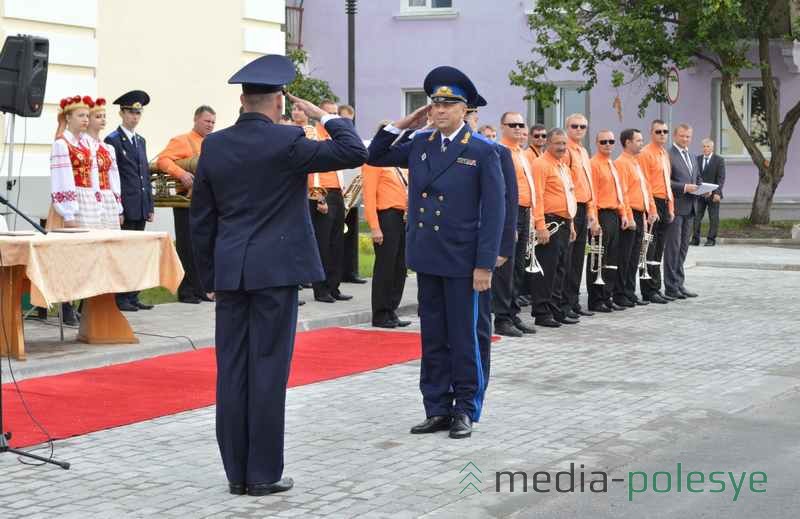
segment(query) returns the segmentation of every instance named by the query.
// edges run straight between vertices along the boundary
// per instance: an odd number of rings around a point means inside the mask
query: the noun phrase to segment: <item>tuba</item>
[[[359,172],[353,179],[344,191],[342,195],[344,204],[344,214],[346,219],[351,209],[359,203],[363,187],[362,182],[362,176]],[[344,233],[348,233],[348,227],[346,223],[344,226]]]
[[[157,207],[171,207],[186,208],[190,206],[191,192],[191,188],[187,190],[178,180],[158,168],[157,163],[158,156],[149,163],[149,170],[151,174],[151,181],[153,188],[154,205]],[[195,155],[187,158],[174,160],[175,164],[193,175],[196,173],[199,159],[199,155]]]
[[[543,270],[536,257],[535,252],[535,248],[538,243],[538,239],[536,235],[534,226],[531,223],[529,230],[528,242],[526,249],[526,263],[525,272],[533,274],[536,273],[543,273]],[[546,229],[551,237],[557,232],[564,223],[565,222],[550,222],[546,224]]]

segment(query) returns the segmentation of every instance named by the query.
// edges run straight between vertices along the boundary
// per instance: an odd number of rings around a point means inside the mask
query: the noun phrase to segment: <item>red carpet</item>
[[[123,364],[21,381],[19,385],[32,413],[56,440],[208,406],[215,404],[216,364],[212,347],[199,350],[162,356]],[[289,383],[290,387],[332,379],[409,361],[421,357],[419,333],[388,332],[335,328],[297,333]],[[4,384],[2,388],[4,429],[14,432],[10,444],[15,447],[34,445],[47,440],[27,416],[13,384]]]

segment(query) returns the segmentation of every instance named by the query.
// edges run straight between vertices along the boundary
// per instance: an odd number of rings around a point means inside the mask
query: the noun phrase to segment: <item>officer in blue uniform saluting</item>
[[[375,136],[370,145],[369,163],[378,166],[396,166],[409,168],[409,187],[407,263],[417,274],[422,343],[420,383],[427,419],[410,430],[414,435],[449,429],[450,438],[465,438],[471,436],[473,422],[480,418],[485,384],[478,335],[480,304],[488,304],[488,298],[480,298],[478,294],[490,289],[492,272],[497,260],[505,214],[505,192],[498,154],[490,143],[474,137],[470,128],[464,122],[467,106],[476,102],[478,93],[468,77],[456,68],[444,66],[432,70],[425,79],[424,88],[433,103],[386,127]],[[402,130],[419,128],[426,122],[429,111],[436,129],[417,132],[411,140],[393,145]]]
[[[217,438],[231,493],[259,496],[291,489],[292,478],[283,478],[283,459],[285,396],[297,322],[298,285],[325,279],[308,210],[307,174],[359,167],[367,159],[367,152],[350,122],[328,113],[308,102],[289,95],[290,100],[310,117],[321,120],[332,139],[319,142],[307,139],[302,128],[277,124],[285,108],[281,89],[296,77],[292,63],[284,56],[266,55],[252,61],[233,76],[228,83],[242,84],[242,114],[233,126],[207,136],[202,145],[190,211],[191,236],[198,274],[205,291],[216,300],[217,410],[216,422]]]

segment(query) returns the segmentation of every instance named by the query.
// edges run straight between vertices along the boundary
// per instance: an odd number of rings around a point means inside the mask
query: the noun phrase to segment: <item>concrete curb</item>
[[[694,263],[695,267],[727,268],[736,269],[750,269],[759,270],[782,271],[800,271],[800,264],[759,263],[739,262],[711,261],[706,261],[702,260]]]
[[[774,245],[795,246],[800,248],[800,240],[791,239],[769,238],[718,238],[717,240],[719,244],[754,245]]]

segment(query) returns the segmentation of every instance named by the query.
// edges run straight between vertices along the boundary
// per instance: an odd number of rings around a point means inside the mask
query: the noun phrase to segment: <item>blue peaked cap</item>
[[[270,93],[279,91],[294,80],[296,73],[294,65],[289,59],[281,55],[266,55],[253,60],[238,71],[228,80],[228,84],[242,84],[244,94]]]
[[[462,72],[454,67],[446,66],[441,66],[435,68],[429,72],[424,81],[424,89],[427,95],[431,98],[433,102],[448,102],[453,103],[458,102],[462,102],[468,105],[476,103],[479,96],[475,87],[471,80]]]

